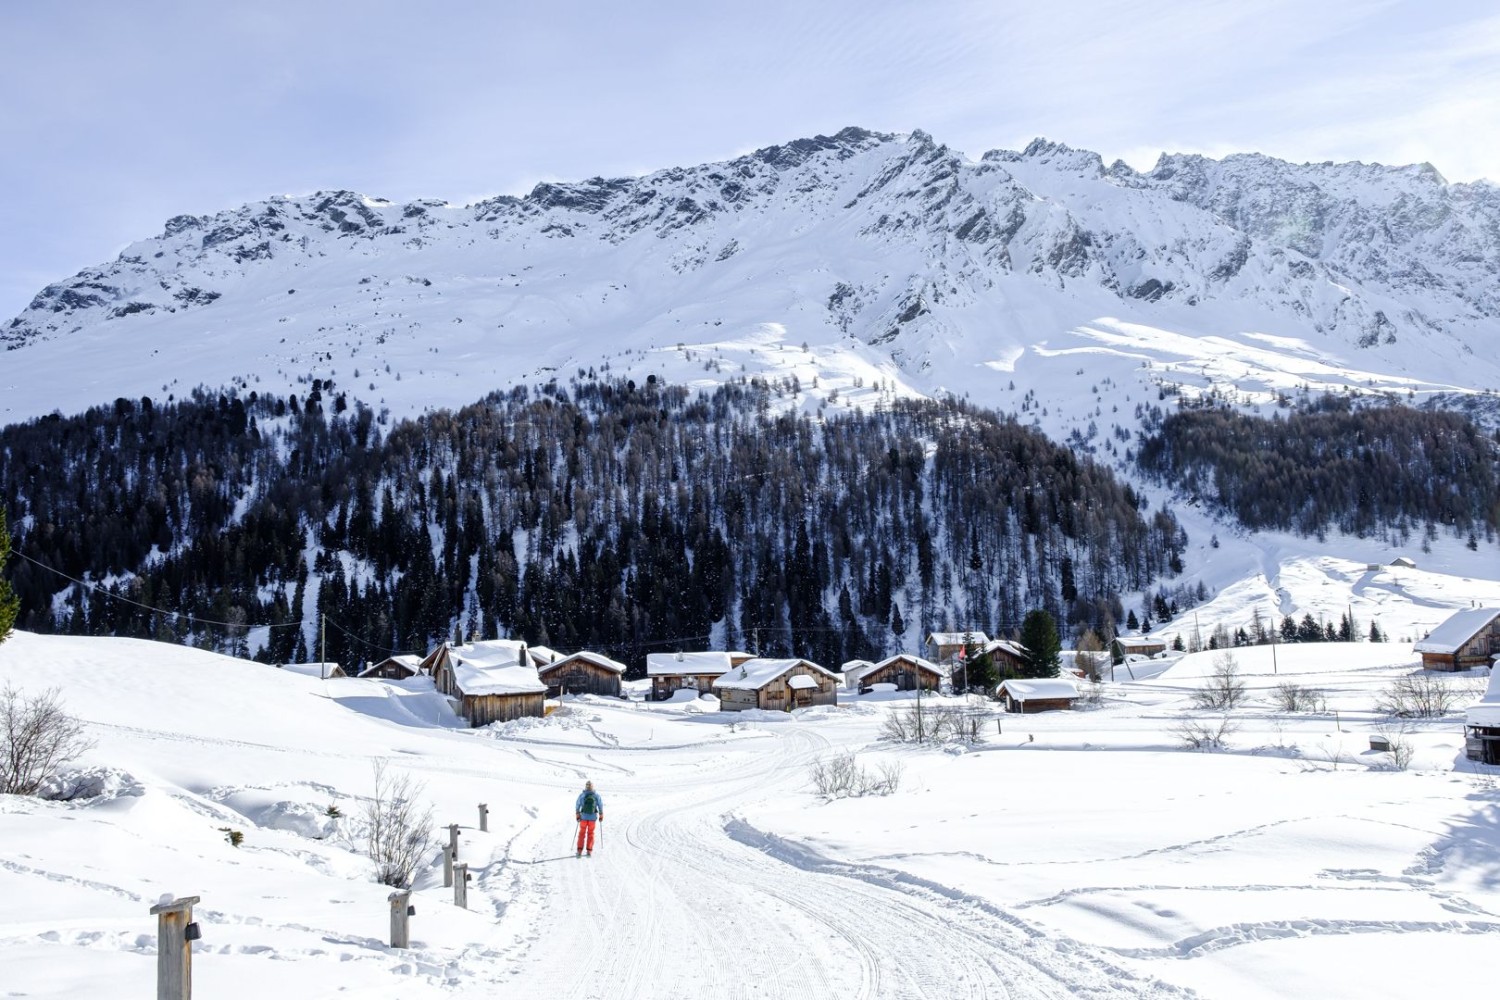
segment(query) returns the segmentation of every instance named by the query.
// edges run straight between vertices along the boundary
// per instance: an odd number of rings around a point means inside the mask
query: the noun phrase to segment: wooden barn
[[[1121,637],[1114,638],[1110,645],[1112,662],[1117,665],[1125,662],[1128,656],[1141,656],[1150,657],[1165,652],[1167,645],[1165,640],[1142,637]]]
[[[1006,712],[1019,713],[1033,713],[1045,711],[1071,709],[1079,696],[1077,685],[1071,680],[1060,678],[1044,679],[1008,679],[999,685],[996,695],[1004,703]]]
[[[995,667],[1002,675],[1022,672],[1026,669],[1028,651],[1018,642],[996,639],[986,643],[982,650],[983,654],[990,656]]]
[[[1415,651],[1421,655],[1424,669],[1444,671],[1464,671],[1488,665],[1493,657],[1500,653],[1500,608],[1468,608],[1455,613],[1414,646]]]
[[[403,680],[416,675],[421,671],[422,658],[411,654],[399,654],[387,658],[369,667],[359,674],[359,678],[374,678],[392,680]]]
[[[910,654],[901,653],[876,663],[862,666],[846,666],[845,683],[848,688],[860,693],[868,693],[875,684],[887,683],[894,684],[898,691],[915,691],[919,683],[924,691],[937,691],[945,676],[941,668],[927,659]]]
[[[558,659],[537,669],[539,678],[547,687],[547,696],[555,698],[567,694],[591,694],[615,697],[621,697],[621,680],[625,669],[624,665],[598,653],[582,651]]]
[[[456,702],[457,711],[473,728],[523,717],[542,717],[545,713],[545,686],[526,656],[526,643],[509,640],[498,640],[457,646],[446,645],[439,650],[433,664],[433,679],[438,690]]]
[[[329,662],[307,662],[299,663],[276,664],[278,668],[305,676],[318,679],[343,678],[348,676],[339,663]]]
[[[945,664],[957,659],[959,651],[964,648],[966,640],[977,649],[982,649],[990,640],[983,631],[973,630],[966,632],[936,632],[929,634],[925,642],[929,660],[934,663]]]
[[[836,674],[806,659],[757,659],[746,661],[734,667],[714,683],[712,691],[720,700],[720,711],[738,711],[750,709],[783,710],[821,705],[836,705],[838,678]]]
[[[1500,654],[1493,659],[1487,691],[1479,702],[1467,709],[1465,730],[1466,744],[1466,755],[1469,760],[1488,765],[1500,766]]]
[[[680,690],[693,690],[701,693],[711,691],[716,680],[732,668],[752,659],[751,654],[716,651],[698,651],[696,652],[654,653],[647,656],[647,674],[652,684],[651,692],[653,700],[665,700]]]

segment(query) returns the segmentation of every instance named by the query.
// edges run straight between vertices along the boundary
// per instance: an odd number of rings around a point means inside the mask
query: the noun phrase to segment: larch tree
[[[10,635],[19,611],[19,599],[3,575],[5,567],[11,555],[11,543],[5,511],[0,507],[0,643],[6,640]]]

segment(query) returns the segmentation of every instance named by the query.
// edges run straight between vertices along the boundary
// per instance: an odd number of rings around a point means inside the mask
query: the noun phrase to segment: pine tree
[[[19,611],[19,600],[6,579],[0,574],[0,642],[4,641],[9,637]],[[5,511],[0,507],[0,573],[2,575],[11,553],[11,543]]]
[[[1041,609],[1030,611],[1023,620],[1019,642],[1027,650],[1025,676],[1033,678],[1050,678],[1056,676],[1060,665],[1060,655],[1061,645],[1055,621],[1051,614]]]

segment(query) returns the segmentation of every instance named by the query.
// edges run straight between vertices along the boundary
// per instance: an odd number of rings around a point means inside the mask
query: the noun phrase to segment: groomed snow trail
[[[762,738],[730,744],[720,752],[651,750],[592,753],[593,775],[607,803],[603,842],[592,858],[574,859],[572,815],[545,816],[514,841],[490,881],[510,887],[503,923],[522,921],[516,946],[491,953],[478,977],[503,984],[510,995],[595,1000],[894,998],[1181,997],[1184,991],[1126,973],[1089,948],[1040,934],[1014,916],[940,887],[809,868],[786,852],[758,849],[734,815],[740,807],[776,796],[806,795],[808,762],[831,751],[826,737],[797,725],[765,725]]]

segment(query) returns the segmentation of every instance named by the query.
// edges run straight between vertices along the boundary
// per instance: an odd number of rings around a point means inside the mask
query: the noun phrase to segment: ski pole
[[[581,819],[576,821],[575,833],[573,839],[570,843],[570,848],[577,850],[577,846],[581,841]]]

